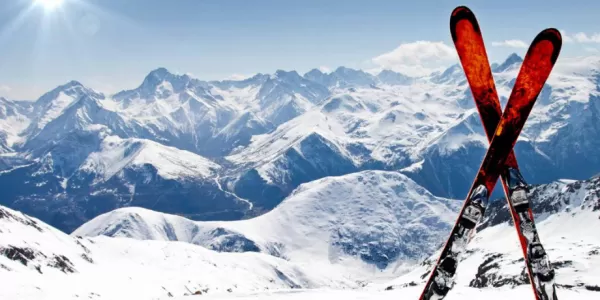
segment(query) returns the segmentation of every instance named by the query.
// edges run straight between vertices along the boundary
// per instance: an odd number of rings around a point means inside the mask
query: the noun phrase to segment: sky
[[[311,69],[333,70],[340,66],[364,69],[373,72],[383,69],[390,69],[416,77],[458,62],[449,32],[449,15],[457,5],[466,5],[474,11],[480,23],[490,60],[500,62],[513,52],[523,56],[529,44],[538,32],[548,27],[555,27],[563,32],[565,42],[560,56],[600,55],[600,24],[597,20],[600,1],[515,1],[471,1],[429,0],[413,1],[384,0],[372,1],[347,0],[341,1],[306,0],[300,1],[258,0],[63,0],[59,6],[51,8],[43,5],[43,0],[0,0],[0,95],[10,99],[33,100],[52,89],[71,80],[76,80],[101,92],[112,93],[137,87],[151,70],[164,67],[175,73],[187,73],[204,80],[215,80],[247,77],[257,73],[272,73],[278,69],[295,70],[302,74]]]

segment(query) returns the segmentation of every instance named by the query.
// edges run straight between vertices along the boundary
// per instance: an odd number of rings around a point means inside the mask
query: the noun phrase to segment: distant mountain
[[[361,70],[356,70],[344,67],[340,67],[330,73],[324,73],[318,69],[314,69],[308,72],[303,77],[332,89],[339,88],[345,89],[355,87],[373,87],[380,84],[397,85],[406,85],[412,83],[414,79],[408,76],[388,70],[383,70],[376,76],[372,75]]]
[[[273,74],[259,74],[241,81],[203,81],[187,75],[174,74],[163,68],[150,72],[138,87],[108,96],[74,81],[53,89],[36,101],[27,103],[1,99],[0,109],[0,181],[19,188],[1,191],[0,204],[21,209],[63,230],[71,230],[100,213],[129,205],[132,193],[130,187],[143,185],[141,168],[133,168],[134,175],[115,178],[99,183],[100,173],[87,174],[81,170],[92,154],[103,151],[104,139],[110,137],[147,144],[157,143],[167,148],[195,153],[194,161],[210,161],[220,166],[217,170],[194,181],[172,178],[160,188],[169,191],[157,203],[173,202],[178,204],[163,208],[168,212],[182,214],[201,220],[248,218],[271,210],[301,184],[325,177],[342,175],[365,170],[401,171],[438,197],[464,198],[488,146],[462,68],[458,64],[428,76],[415,78],[387,70],[375,75],[341,66],[331,73],[312,70],[301,76],[295,71],[278,70]],[[546,183],[560,178],[585,179],[600,171],[600,161],[596,153],[600,145],[593,137],[598,135],[600,59],[595,56],[575,59],[561,58],[541,94],[515,148],[523,173],[531,183]],[[514,54],[493,67],[497,90],[504,106],[511,91],[522,59]],[[140,206],[157,210],[155,189],[145,194],[133,193]],[[96,193],[101,187],[106,198],[94,198],[86,188]],[[108,166],[112,160],[102,155],[100,165]],[[206,200],[200,207],[191,192]],[[87,213],[65,219],[73,210]]]
[[[82,223],[99,214],[124,206],[135,205],[155,208],[162,211],[181,214],[192,218],[209,219],[232,219],[241,218],[250,205],[222,189],[214,177],[221,167],[207,159],[193,153],[141,139],[123,139],[113,135],[104,127],[92,127],[84,131],[79,131],[64,137],[60,143],[54,146],[42,157],[28,164],[0,173],[0,185],[12,187],[3,194],[2,203],[34,215],[64,231],[70,232]]]
[[[0,153],[7,153],[13,151],[13,147],[22,142],[22,138],[18,135],[29,125],[30,121],[29,117],[32,108],[29,102],[17,101],[13,101],[0,97]]]
[[[403,74],[391,71],[392,70],[382,70],[377,76],[377,77],[381,83],[392,85],[409,85],[416,81],[415,80],[415,79]]]
[[[512,53],[504,62],[499,65],[495,66],[492,70],[494,72],[504,72],[511,68],[519,68],[523,60],[520,56],[515,53]]]

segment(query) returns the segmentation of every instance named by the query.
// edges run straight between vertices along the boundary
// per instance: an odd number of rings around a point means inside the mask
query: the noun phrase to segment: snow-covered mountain
[[[0,297],[10,299],[77,299],[85,296],[97,299],[164,299],[194,294],[224,298],[235,297],[280,299],[343,295],[351,299],[379,297],[417,297],[436,253],[419,263],[401,255],[388,268],[407,263],[396,271],[401,275],[391,281],[382,281],[380,272],[365,272],[356,259],[365,262],[365,254],[384,254],[383,249],[401,251],[426,247],[430,253],[441,245],[449,230],[447,219],[456,216],[448,213],[454,201],[436,198],[403,175],[391,172],[370,171],[344,176],[327,178],[301,186],[277,208],[262,216],[249,220],[225,222],[198,222],[137,208],[122,209],[97,217],[69,236],[36,219],[0,206],[0,278],[7,288],[0,290]],[[595,299],[599,289],[597,271],[600,264],[600,241],[595,231],[600,211],[600,176],[583,181],[562,181],[531,188],[531,195],[536,211],[537,226],[557,273],[558,295],[563,298]],[[509,296],[516,299],[528,299],[533,295],[524,275],[522,255],[503,200],[496,200],[486,215],[486,224],[478,231],[458,269],[457,285],[449,295],[449,299]],[[258,249],[240,249],[241,235],[253,241]],[[427,238],[424,228],[440,231]],[[270,252],[263,248],[267,241],[272,242]],[[425,236],[429,246],[420,243]],[[94,237],[78,235],[86,232]],[[444,226],[432,226],[433,222]]]
[[[78,299],[82,298],[105,299],[155,299],[162,296],[166,297],[220,293],[239,291],[260,291],[287,288],[314,288],[326,286],[351,286],[356,284],[334,274],[327,274],[307,270],[296,264],[263,253],[220,253],[198,246],[180,242],[146,241],[115,239],[105,237],[91,238],[72,237],[45,224],[39,220],[0,206],[0,279],[5,285],[0,294],[1,299]]]
[[[0,97],[0,154],[5,153],[12,152],[12,148],[21,141],[19,134],[21,132],[27,127],[30,121],[28,117],[32,108],[30,103],[13,101]]]
[[[88,128],[73,132],[35,161],[0,173],[0,185],[12,188],[4,191],[2,203],[39,217],[63,230],[70,232],[82,223],[102,213],[124,206],[141,206],[202,219],[240,219],[249,208],[250,204],[224,191],[214,177],[221,167],[217,164],[196,154],[147,140],[131,138],[125,139],[111,134],[110,130],[103,126],[89,126]]]
[[[358,270],[352,275],[361,279],[383,271],[394,274],[401,270],[399,263],[404,264],[421,259],[435,250],[436,244],[454,223],[460,201],[435,197],[407,177],[396,172],[366,171],[338,177],[329,177],[301,185],[277,207],[268,213],[249,220],[221,222],[196,222],[177,216],[163,214],[140,208],[123,208],[98,216],[74,231],[72,235],[124,237],[145,240],[176,240],[201,245],[214,250],[228,252],[261,252],[306,264],[339,266],[348,274],[351,265],[356,265]]]
[[[463,199],[488,146],[461,67],[457,64],[444,71],[417,78],[386,70],[374,75],[364,71],[341,67],[331,72],[312,70],[301,76],[295,71],[277,71],[273,74],[259,74],[241,81],[203,81],[190,76],[174,74],[163,68],[151,71],[137,88],[107,95],[73,81],[54,89],[33,102],[0,101],[0,182],[18,187],[0,192],[0,204],[20,209],[64,230],[71,230],[99,214],[136,203],[140,206],[193,217],[198,220],[237,219],[258,215],[274,208],[301,184],[329,176],[337,176],[364,170],[401,171],[437,196]],[[531,183],[544,183],[561,178],[585,179],[599,172],[600,162],[596,153],[600,145],[593,137],[598,136],[600,56],[574,59],[560,58],[546,85],[515,148],[524,175]],[[126,175],[99,181],[112,161],[128,161],[97,154],[98,161],[91,168],[88,158],[104,148],[107,136],[146,144],[157,143],[172,151],[180,150],[195,154],[193,160],[210,161],[221,166],[206,176],[171,177],[157,190],[143,190],[145,174],[140,168],[126,168]],[[509,95],[522,59],[515,54],[492,67],[503,104]],[[154,169],[165,169],[160,160],[151,161]],[[73,211],[87,212],[74,217]]]

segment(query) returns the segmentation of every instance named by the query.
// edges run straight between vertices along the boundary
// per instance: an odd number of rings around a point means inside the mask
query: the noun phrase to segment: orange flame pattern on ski
[[[494,112],[481,111],[480,116],[482,123],[485,118],[494,118],[493,123],[498,123],[499,119],[495,111],[502,111],[498,97],[493,77],[485,48],[479,46],[484,44],[481,33],[479,28],[473,28],[476,20],[461,19],[456,25],[456,31],[458,36],[453,36],[458,54],[461,58],[461,62],[465,72],[472,93],[475,98],[489,103],[484,106],[493,108]],[[517,161],[512,150],[504,165],[509,167],[518,168]],[[459,7],[453,11],[452,16],[455,17],[460,14],[468,14],[469,18],[473,14],[465,7]],[[486,128],[486,134],[490,142],[495,132]],[[468,76],[471,74],[479,74],[483,76]],[[467,60],[462,58],[465,56],[470,58]]]
[[[473,73],[481,75],[480,78],[467,78],[475,96],[484,103],[489,101],[485,107],[490,110],[481,114],[493,112],[490,117],[498,122],[492,122],[499,125],[493,133],[490,126],[486,126],[486,134],[491,143],[468,196],[481,184],[485,185],[488,191],[492,191],[501,172],[506,168],[507,164],[516,164],[513,148],[535,102],[556,61],[562,45],[562,39],[559,32],[555,29],[547,29],[538,34],[532,43],[525,58],[527,62],[522,65],[514,88],[511,94],[506,110],[512,111],[499,118],[497,111],[501,111],[493,82],[491,70],[481,68],[488,68],[489,64],[484,48],[476,43],[483,45],[481,34],[473,14],[465,7],[459,7],[452,13],[451,26],[471,26],[470,30],[456,30],[464,35],[459,37],[452,33],[459,54],[468,53],[473,56],[466,60],[461,59],[464,68],[478,68]],[[430,274],[420,299],[429,299],[429,292],[442,258],[445,257],[453,243],[450,237],[444,246],[442,252]],[[451,237],[458,233],[460,215],[451,233]],[[468,197],[460,213],[461,217],[466,208],[469,199]],[[463,43],[456,43],[457,39],[462,39]],[[530,60],[543,60],[536,63]],[[446,291],[440,299],[445,296]],[[474,24],[478,28],[473,28]]]
[[[496,165],[482,168],[492,174],[481,174],[485,180],[485,184],[490,192],[493,189],[498,176],[504,168],[508,158],[500,162],[492,157],[502,157],[508,150],[512,156],[513,163],[516,165],[516,160],[512,151],[517,139],[510,138],[519,135],[524,125],[535,102],[531,100],[537,98],[555,63],[561,47],[561,37],[559,32],[555,29],[546,29],[539,34],[532,43],[536,45],[529,49],[523,64],[519,72],[515,86],[511,93],[509,102],[505,110],[506,114],[497,126],[494,139],[502,140],[501,147],[496,148],[491,158],[486,163],[496,162]],[[497,96],[490,96],[485,99],[489,99]]]
[[[468,7],[460,6],[455,9],[452,13],[451,20],[451,32],[454,44],[459,56],[477,106],[489,142],[491,142],[494,135],[499,134],[504,127],[500,127],[496,133],[494,130],[499,123],[502,111],[497,94],[492,73],[490,69],[482,34],[475,16]],[[514,224],[521,224],[520,218],[508,197],[509,197],[509,190],[505,179],[501,178]],[[523,256],[527,259],[527,239],[523,235],[517,226],[515,226],[522,248]],[[511,151],[505,163],[505,167],[516,169],[518,170],[518,165],[513,151]],[[530,207],[527,212],[529,218],[533,223],[533,214]],[[528,278],[533,282],[533,275],[528,267]],[[540,299],[536,289],[533,285],[532,287],[536,299]],[[560,35],[557,35],[555,41],[560,41]],[[550,47],[557,48],[554,44]],[[541,53],[544,51],[534,51]],[[532,57],[538,59],[541,57]],[[540,72],[544,72],[542,68]]]

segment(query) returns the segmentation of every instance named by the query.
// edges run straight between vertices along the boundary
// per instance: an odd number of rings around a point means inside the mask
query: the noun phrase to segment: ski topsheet
[[[451,16],[451,32],[455,46],[468,81],[488,139],[491,142],[495,130],[501,117],[502,111],[494,82],[480,28],[474,14],[467,7],[456,7]],[[512,150],[505,163],[505,169],[501,176],[503,186],[508,204],[520,242],[528,274],[536,300],[557,300],[554,282],[554,271],[551,266],[549,259],[541,243],[535,225],[533,215],[527,194],[527,185],[521,174],[513,151]]]
[[[536,36],[529,49],[525,58],[503,114],[494,133],[492,141],[462,208],[456,223],[426,284],[420,299],[424,300],[433,299],[443,299],[452,287],[457,265],[474,231],[477,224],[481,221],[491,192],[494,188],[498,177],[505,171],[505,163],[513,148],[531,110],[541,90],[555,63],[561,48],[561,35],[556,29],[546,29]]]

